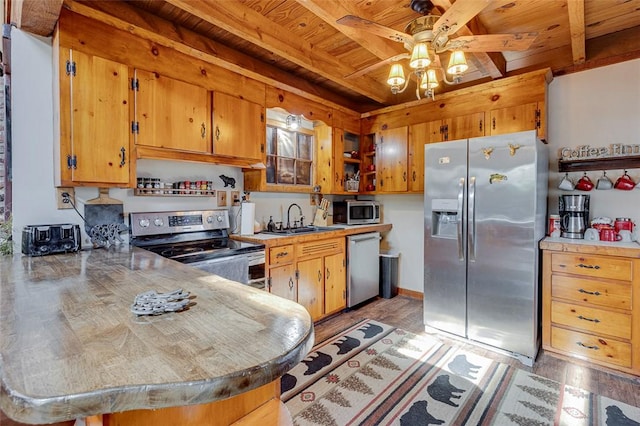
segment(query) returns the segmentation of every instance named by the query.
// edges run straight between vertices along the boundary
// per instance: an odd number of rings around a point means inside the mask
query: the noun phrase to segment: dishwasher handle
[[[381,238],[380,233],[376,232],[373,233],[359,234],[351,236],[348,237],[350,243],[354,244],[360,242],[374,239],[381,240]]]

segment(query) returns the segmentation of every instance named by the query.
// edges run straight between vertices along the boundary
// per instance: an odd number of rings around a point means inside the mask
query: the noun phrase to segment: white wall
[[[53,109],[53,55],[51,39],[38,37],[17,29],[11,28],[12,93],[11,104],[12,108],[13,220],[13,233],[16,250],[20,250],[21,230],[27,224],[82,223],[82,219],[72,210],[58,210],[54,180],[53,146],[54,142]],[[138,176],[159,177],[165,181],[196,180],[213,180],[214,189],[227,191],[227,200],[230,205],[230,187],[224,188],[219,175],[223,174],[237,179],[236,189],[241,189],[243,182],[241,170],[236,168],[193,163],[145,160],[138,160],[137,170]],[[217,208],[217,199],[209,197],[154,197],[134,196],[132,189],[110,189],[110,196],[123,201],[125,214],[129,212]],[[83,202],[98,196],[98,188],[76,188],[76,203],[83,214]],[[88,238],[84,235],[83,246],[90,246]]]

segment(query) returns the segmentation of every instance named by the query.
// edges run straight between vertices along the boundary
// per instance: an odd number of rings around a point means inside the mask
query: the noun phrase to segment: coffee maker
[[[559,210],[561,230],[561,237],[576,239],[583,239],[585,230],[588,228],[589,214],[589,195],[563,195],[559,197]]]

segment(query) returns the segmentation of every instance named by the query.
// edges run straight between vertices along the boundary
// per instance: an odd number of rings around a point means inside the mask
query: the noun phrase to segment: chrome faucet
[[[295,206],[298,208],[300,217],[300,227],[304,226],[303,222],[304,218],[303,213],[301,208],[298,204],[294,203],[292,203],[288,208],[287,213],[287,217],[286,228],[288,229],[292,228],[290,226],[290,211],[293,206]]]

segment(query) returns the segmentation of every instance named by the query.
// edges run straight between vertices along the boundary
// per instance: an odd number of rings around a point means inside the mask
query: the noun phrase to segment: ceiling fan
[[[397,55],[374,64],[348,76],[353,77],[362,75],[379,67],[402,59],[411,58],[410,65],[418,80],[417,98],[420,98],[419,89],[424,87],[426,96],[433,97],[433,90],[438,84],[434,69],[442,69],[442,80],[450,85],[460,82],[462,74],[467,68],[464,52],[492,52],[525,50],[529,48],[537,36],[537,33],[494,34],[451,37],[461,28],[488,5],[490,0],[458,0],[441,15],[432,14],[435,8],[431,0],[411,0],[410,5],[411,9],[423,15],[407,23],[404,33],[354,15],[348,15],[338,19],[337,23],[368,32],[403,44],[409,53]],[[404,80],[404,72],[400,64],[393,64],[388,80],[393,94],[400,93],[406,89],[409,79]],[[449,80],[441,66],[438,54],[448,51],[453,51],[447,71],[453,76],[453,80]]]

